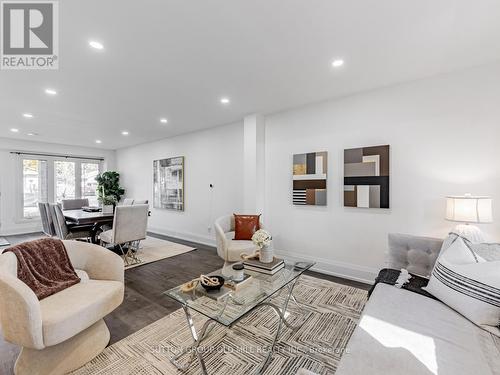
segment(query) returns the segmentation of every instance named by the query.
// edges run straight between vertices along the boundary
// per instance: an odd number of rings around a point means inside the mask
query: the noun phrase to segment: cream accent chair
[[[117,245],[122,253],[123,259],[126,265],[136,264],[141,262],[137,255],[140,248],[140,241],[146,239],[149,206],[146,204],[138,205],[116,206],[113,224],[113,229],[104,232],[100,234],[100,239],[101,245],[106,244]],[[126,253],[123,248],[123,245],[128,245]]]
[[[5,340],[23,348],[15,364],[15,375],[59,375],[75,370],[98,355],[109,343],[110,333],[103,319],[123,302],[124,294],[124,274],[123,263],[120,257],[113,253],[96,245],[77,241],[63,241],[72,264],[81,279],[80,283],[39,301],[33,291],[25,284],[17,278],[17,257],[11,251],[0,255],[0,320]]]
[[[217,248],[217,252],[220,257],[224,259],[225,263],[236,262],[241,260],[240,255],[242,253],[250,254],[254,252],[259,248],[250,240],[234,240],[235,232],[235,224],[234,215],[228,215],[219,218],[215,221],[214,225],[216,237]],[[262,221],[260,221],[260,229],[264,229]]]

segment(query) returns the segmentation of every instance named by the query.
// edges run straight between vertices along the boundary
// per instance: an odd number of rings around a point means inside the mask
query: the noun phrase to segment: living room
[[[500,75],[500,3],[488,0],[475,2],[446,0],[410,2],[271,1],[163,2],[44,2],[51,7],[31,9],[35,14],[50,11],[53,65],[32,67],[16,60],[31,53],[3,49],[0,76],[0,251],[0,373],[11,374],[242,374],[253,373],[276,374],[498,374],[500,363],[500,229],[497,215],[500,199],[500,170],[498,162]],[[11,36],[17,12],[27,13],[25,1],[2,1],[3,16],[8,15]],[[51,270],[61,270],[61,253],[67,261],[58,281]],[[8,40],[4,18],[0,21],[3,44]],[[28,30],[43,42],[47,34]]]

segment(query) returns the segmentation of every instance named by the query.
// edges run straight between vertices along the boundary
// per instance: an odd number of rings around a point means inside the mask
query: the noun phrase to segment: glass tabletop
[[[273,275],[269,275],[245,269],[245,274],[251,277],[235,291],[227,286],[223,286],[219,292],[207,292],[199,283],[192,291],[186,292],[181,291],[182,285],[169,290],[163,293],[171,298],[188,307],[226,326],[230,326],[267,299],[277,295],[282,291],[289,293],[288,287],[292,285],[295,280],[316,263],[303,262],[291,263],[285,262],[285,267],[277,272]],[[223,276],[227,282],[232,280],[232,271],[230,267],[212,272],[208,275],[216,275]]]

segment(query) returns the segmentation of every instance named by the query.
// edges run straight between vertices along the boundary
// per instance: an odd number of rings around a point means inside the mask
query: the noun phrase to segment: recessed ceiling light
[[[19,131],[19,129],[15,128],[11,128],[10,131],[16,133],[20,132]]]
[[[89,44],[92,48],[99,50],[105,49],[104,48],[104,47],[102,43],[95,41],[90,41]]]
[[[129,135],[129,132],[127,131],[122,131],[121,134],[125,136]]]
[[[168,120],[166,118],[162,118],[161,117],[160,122],[164,124],[168,123]]]
[[[103,142],[100,140],[96,140],[95,142],[96,144],[100,144]]]
[[[230,103],[230,99],[226,97],[222,97],[220,100],[220,104],[221,103],[226,105]]]
[[[31,114],[29,113],[25,113],[24,112],[23,117],[28,118],[32,118],[35,117]]]
[[[48,89],[50,88],[46,89],[45,88],[45,93],[49,95],[56,95],[57,93],[57,91],[53,89]]]
[[[344,60],[340,59],[335,59],[334,61],[333,59],[332,65],[334,68],[338,68],[344,65]]]
[[[31,132],[26,134],[29,136],[36,136],[39,134],[37,133]]]

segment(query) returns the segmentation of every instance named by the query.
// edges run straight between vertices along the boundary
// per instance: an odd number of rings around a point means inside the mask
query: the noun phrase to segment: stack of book
[[[263,263],[258,260],[249,259],[243,262],[245,269],[251,271],[258,272],[270,275],[273,275],[280,270],[284,268],[285,264],[283,259],[275,257],[271,263]]]

